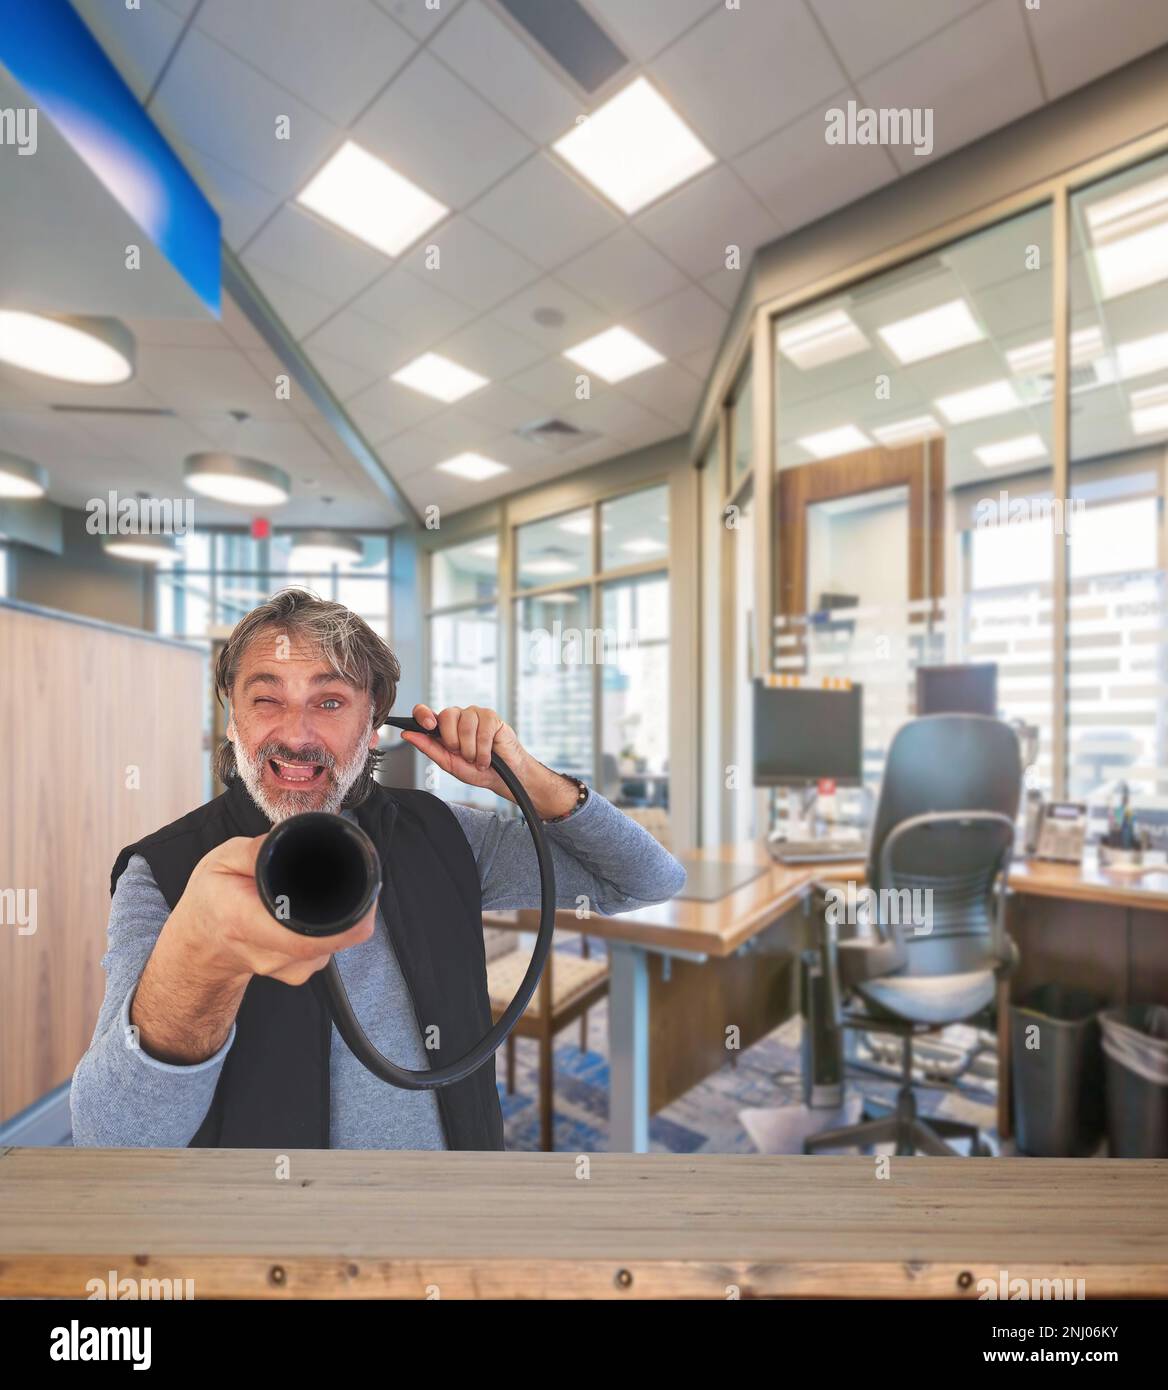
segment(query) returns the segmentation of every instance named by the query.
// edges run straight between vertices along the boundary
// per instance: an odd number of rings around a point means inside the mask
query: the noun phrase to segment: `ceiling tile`
[[[485,311],[539,276],[540,268],[464,216],[455,216],[425,238],[426,243],[403,257],[399,264],[420,277],[433,277],[445,292],[481,311]],[[438,249],[437,265],[432,267],[432,247]]]
[[[680,428],[687,428],[697,407],[703,383],[689,371],[673,362],[666,362],[621,384],[619,388],[624,395]]]
[[[244,250],[243,259],[248,266],[263,266],[309,289],[336,307],[345,304],[387,271],[393,263],[388,258],[295,206],[283,206]]]
[[[898,170],[887,148],[874,145],[827,144],[825,112],[832,109],[845,110],[855,94],[848,89],[827,99],[822,110],[816,110],[769,137],[734,160],[734,168],[786,231],[795,229],[861,197],[896,178]]]
[[[916,0],[883,0],[876,6],[869,0],[809,0],[851,78],[857,78],[883,65],[980,4],[983,0],[929,0],[925,5]]]
[[[718,165],[636,217],[635,227],[676,264],[698,279],[725,267],[730,247],[738,247],[740,265],[748,267],[754,248],[778,236],[779,225],[728,166]]]
[[[492,312],[491,318],[528,338],[547,354],[558,353],[611,325],[611,318],[555,279],[546,277],[506,301]],[[559,315],[559,323],[541,325],[534,316],[541,311]]]
[[[201,151],[173,138],[170,144],[220,216],[222,239],[233,249],[237,249],[248,241],[281,204],[280,197],[255,183],[240,173]]]
[[[347,408],[360,427],[375,444],[414,428],[443,409],[441,403],[392,381],[386,375],[347,400]]]
[[[495,383],[467,397],[462,407],[465,415],[484,425],[494,429],[511,431],[551,413],[542,404],[516,389],[510,383]]]
[[[565,86],[500,19],[477,0],[468,0],[454,17],[437,33],[429,49],[537,143],[548,143],[571,128],[581,108]]]
[[[489,320],[481,319],[440,342],[435,350],[492,381],[498,381],[509,377],[538,361],[545,354],[529,340]]]
[[[1121,0],[1117,3],[1099,5],[1098,0],[1059,0],[1059,4],[1024,13],[1034,43],[1048,96],[1051,100],[1168,42],[1168,7],[1163,0]]]
[[[726,311],[704,290],[696,286],[692,286],[627,319],[627,326],[668,358],[676,359],[701,347],[714,344],[720,339],[727,319]],[[630,378],[626,389],[632,389],[631,384],[637,378]]]
[[[73,0],[73,6],[104,50],[136,97],[140,100],[146,97],[183,29],[182,19],[172,11],[154,5],[138,10],[126,9],[125,0]]]
[[[336,396],[342,401],[346,401],[368,386],[377,379],[374,374],[362,367],[355,366],[318,348],[311,353],[310,359],[313,366]]]
[[[296,339],[302,338],[332,313],[336,307],[333,301],[261,265],[248,260],[246,268],[285,326]]]
[[[224,415],[233,410],[244,410],[259,419],[282,419],[288,415],[288,403],[277,400],[274,383],[264,379],[243,352],[231,349],[158,346],[139,358],[138,375],[144,387],[177,411],[197,408]]]
[[[889,146],[889,152],[902,173],[909,173],[1041,105],[1043,100],[1017,0],[993,0],[857,84],[862,104],[875,108],[922,108],[933,111],[933,148],[929,156],[917,156],[911,146]]]
[[[556,277],[611,314],[618,317],[659,299],[683,287],[687,281],[681,271],[631,227],[624,227],[559,268]]]
[[[397,371],[414,354],[391,327],[376,323],[349,309],[343,309],[305,338],[303,345],[310,355],[319,348],[345,361],[381,376]]]
[[[508,378],[508,385],[539,404],[548,414],[576,401],[577,381],[580,369],[561,357],[553,357],[539,363]]]
[[[678,359],[683,366],[705,383],[713,366],[717,348],[717,344],[712,344],[692,352],[683,354]]]
[[[423,51],[398,75],[352,129],[356,142],[386,160],[391,167],[452,208],[462,208],[523,160],[533,149],[532,143],[439,62]]]
[[[429,39],[457,10],[462,0],[375,0],[380,8],[409,31],[416,38],[423,41]]]
[[[338,130],[278,85],[194,28],[185,35],[149,106],[150,113],[160,112],[172,129],[191,137],[197,148],[282,198],[293,195],[305,182],[339,138]],[[288,117],[290,139],[277,139],[277,119]]]
[[[591,7],[610,34],[627,54],[640,62],[647,62],[715,6],[722,7],[722,0],[634,0],[591,0]]]
[[[701,282],[704,288],[727,309],[732,309],[737,302],[743,287],[746,282],[749,261],[743,269],[734,269],[724,268],[704,278]]]
[[[589,245],[618,228],[617,216],[558,167],[549,156],[540,153],[516,170],[469,209],[472,219],[548,270],[579,254]]]
[[[385,463],[395,478],[411,477],[424,470],[433,469],[435,464],[451,456],[450,447],[441,441],[423,433],[417,428],[399,434],[377,447],[378,457]],[[468,480],[456,480],[466,487]],[[411,494],[412,500],[418,501],[415,495]]]
[[[402,346],[412,352],[421,352],[475,317],[475,310],[437,288],[438,275],[417,276],[398,266],[354,299],[349,307],[367,318],[392,330]]]
[[[348,126],[415,50],[415,40],[369,0],[330,0],[326,6],[312,0],[204,0],[196,16],[196,27],[227,47],[338,126]]]
[[[560,413],[564,419],[584,430],[594,430],[609,437],[622,437],[641,431],[663,430],[667,433],[677,432],[672,425],[619,390],[594,383],[591,398],[577,403]],[[649,376],[657,367],[642,375]]]
[[[473,418],[456,408],[446,408],[428,419],[418,426],[419,432],[446,446],[450,454],[478,450],[486,438],[495,433],[495,426]]]
[[[802,0],[770,0],[765,4],[746,4],[739,10],[721,5],[652,63],[650,71],[680,113],[715,152],[728,158],[758,141],[760,135],[788,123],[847,82],[844,74]]]

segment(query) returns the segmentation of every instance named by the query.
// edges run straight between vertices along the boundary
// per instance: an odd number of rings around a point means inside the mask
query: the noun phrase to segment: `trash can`
[[[1098,1012],[1105,1001],[1092,991],[1047,983],[1029,992],[1018,1004],[1011,1005],[1011,1051],[1016,1145],[1020,1153],[1042,1157],[1078,1157],[1093,1154],[1103,1133],[1103,1073]]]
[[[1168,1006],[1143,1004],[1110,1009],[1101,1013],[1102,1047],[1106,1062],[1107,1117],[1110,1154],[1122,1158],[1168,1158]]]

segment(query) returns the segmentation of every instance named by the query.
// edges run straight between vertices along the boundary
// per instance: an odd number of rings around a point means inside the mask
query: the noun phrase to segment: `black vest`
[[[433,1067],[458,1060],[493,1024],[487,989],[479,876],[470,845],[448,805],[422,790],[387,789],[376,783],[370,796],[354,810],[359,824],[379,850],[383,875],[380,910],[413,1004],[422,1038],[434,1024],[442,1047],[427,1051]],[[236,1038],[226,1057],[211,1105],[190,1146],[288,1149],[330,1147],[330,1053],[332,1026],[318,975],[303,987],[255,975],[246,988],[236,1019]],[[237,776],[223,795],[120,852],[111,874],[111,893],[133,854],[144,857],[171,910],[175,908],[198,861],[230,837],[263,835],[272,827]],[[503,1131],[493,1058],[469,1077],[437,1090],[436,1100],[449,1149],[502,1150]]]

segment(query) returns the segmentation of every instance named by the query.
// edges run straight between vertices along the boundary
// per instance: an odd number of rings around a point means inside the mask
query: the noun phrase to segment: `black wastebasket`
[[[1098,1013],[1104,1000],[1089,990],[1046,984],[1031,991],[1017,1004],[1011,1005],[1011,1046],[1016,1144],[1020,1153],[1042,1157],[1079,1157],[1094,1153],[1103,1132],[1103,1074]]]
[[[1112,1156],[1123,1158],[1168,1158],[1168,1006],[1143,1004],[1109,1009],[1100,1014],[1103,1053],[1106,1060],[1106,1082],[1109,1149]]]

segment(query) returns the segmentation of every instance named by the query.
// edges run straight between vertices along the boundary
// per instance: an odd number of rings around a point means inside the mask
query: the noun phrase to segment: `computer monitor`
[[[948,713],[980,714],[994,717],[997,713],[997,663],[992,663],[918,667],[916,674],[916,711],[918,716]]]
[[[829,778],[842,785],[855,786],[862,784],[862,687],[854,685],[846,689],[768,686],[763,680],[755,680],[753,704],[754,786],[799,786]]]

